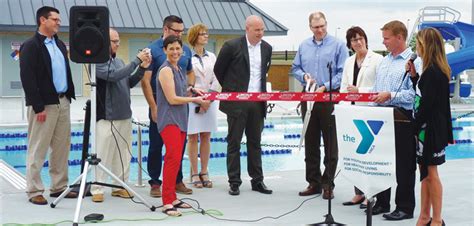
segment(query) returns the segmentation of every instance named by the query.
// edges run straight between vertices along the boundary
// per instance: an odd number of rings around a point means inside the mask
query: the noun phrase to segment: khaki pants
[[[70,101],[65,97],[59,99],[60,104],[48,105],[45,106],[46,118],[45,122],[38,122],[34,110],[30,105],[28,108],[28,147],[26,163],[26,176],[27,186],[26,191],[29,198],[43,194],[44,188],[40,173],[43,166],[48,149],[52,149],[49,156],[49,174],[51,178],[51,183],[50,192],[53,193],[59,192],[67,188],[68,182],[68,161],[70,149],[71,132],[70,111]]]
[[[128,180],[130,168],[132,128],[131,119],[126,119],[124,120],[99,120],[96,125],[97,136],[96,134],[97,142],[97,157],[101,159],[101,163],[115,175],[125,182],[129,181]],[[96,168],[95,173],[97,182],[107,183],[107,176],[104,171],[99,168]],[[91,189],[91,194],[104,194],[102,186],[97,185],[93,185]],[[120,185],[117,181],[111,182],[116,185]]]

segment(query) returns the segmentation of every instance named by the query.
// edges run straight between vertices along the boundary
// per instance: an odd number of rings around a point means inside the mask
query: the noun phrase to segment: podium
[[[409,111],[405,109],[398,107],[393,106],[389,106],[389,108],[393,108],[394,112],[394,119],[396,123],[412,123],[413,121],[412,111]]]
[[[376,106],[342,105],[335,105],[336,131],[339,150],[339,159],[338,166],[341,170],[341,175],[365,193],[366,197],[371,197],[396,185],[396,178],[395,137],[395,126],[401,124],[411,123],[411,112],[391,106],[384,107]],[[371,225],[371,209],[372,205],[369,203],[368,208],[367,221],[367,225]]]

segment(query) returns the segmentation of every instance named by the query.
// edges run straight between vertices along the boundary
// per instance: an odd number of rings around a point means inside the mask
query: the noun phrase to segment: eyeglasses
[[[354,38],[350,40],[353,44],[354,43],[364,40],[364,38],[362,37],[358,37],[360,38]]]
[[[57,23],[60,23],[61,21],[62,20],[58,18],[54,18],[48,17],[50,18],[46,18],[52,20]]]
[[[310,26],[312,30],[313,29],[315,30],[318,29],[323,28],[327,25],[323,24],[325,25],[314,26]]]
[[[120,40],[109,40],[114,44],[119,45],[120,44]]]
[[[206,36],[210,35],[206,32],[202,32],[204,33],[198,33],[199,36]]]
[[[170,27],[168,27],[168,28],[176,33],[183,33],[184,31],[185,30],[180,30],[174,29]]]

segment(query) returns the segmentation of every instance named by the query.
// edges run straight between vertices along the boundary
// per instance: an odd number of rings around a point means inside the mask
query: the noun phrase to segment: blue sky
[[[409,33],[411,31],[420,9],[426,6],[445,6],[453,8],[461,13],[460,21],[464,22],[471,23],[472,13],[472,0],[400,0],[396,1],[392,0],[355,0],[351,1],[347,0],[250,0],[250,2],[264,11],[289,29],[287,36],[275,37],[265,37],[264,39],[274,46],[274,50],[297,50],[301,41],[312,36],[308,23],[308,17],[311,12],[316,11],[323,11],[327,17],[328,23],[328,33],[335,35],[344,40],[346,30],[352,26],[361,26],[366,32],[368,37],[370,49],[379,50],[384,50],[385,48],[382,43],[380,28],[387,22],[394,20],[399,20],[409,25]]]

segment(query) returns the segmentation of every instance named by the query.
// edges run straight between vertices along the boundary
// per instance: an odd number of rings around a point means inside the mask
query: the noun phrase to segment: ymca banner
[[[339,167],[343,176],[355,186],[365,193],[366,197],[371,197],[395,185],[396,183],[395,164],[395,144],[394,121],[394,115],[393,108],[347,105],[335,105],[335,111],[337,139],[339,150]]]

